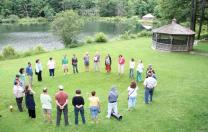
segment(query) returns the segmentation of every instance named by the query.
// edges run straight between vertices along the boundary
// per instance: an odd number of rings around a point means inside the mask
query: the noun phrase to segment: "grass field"
[[[149,132],[208,132],[208,73],[208,58],[205,56],[192,55],[188,53],[178,53],[160,52],[150,49],[151,40],[148,38],[140,38],[140,39],[110,42],[106,44],[96,44],[88,45],[73,49],[66,49],[42,54],[25,58],[3,61],[0,62],[0,113],[2,116],[0,119],[0,132],[30,132],[73,131],[82,132],[86,131],[91,132]],[[36,76],[34,76],[34,86],[33,88],[36,93],[35,97],[37,118],[34,120],[30,120],[26,111],[22,113],[18,112],[15,100],[12,93],[14,76],[18,71],[20,67],[26,67],[28,61],[33,62],[33,67],[36,58],[40,58],[43,66],[43,82],[37,82]],[[158,85],[155,91],[152,104],[146,106],[143,102],[144,90],[141,82],[139,86],[138,96],[136,110],[129,112],[127,110],[127,87],[129,86],[130,80],[128,77],[128,64],[131,57],[135,58],[137,60],[142,59],[146,68],[150,62],[156,70],[156,72],[158,79]],[[58,91],[57,86],[61,83],[69,95],[70,102],[69,107],[69,120],[73,123],[68,127],[64,127],[63,116],[62,114],[61,126],[58,128],[55,127],[55,118],[56,116],[55,101],[53,101],[53,125],[45,124],[43,121],[39,97],[43,87],[48,87],[50,95],[54,98],[55,93]],[[73,108],[71,104],[71,97],[76,94],[74,92],[77,87],[81,89],[86,102],[85,107],[85,114],[87,121],[87,125],[82,125],[80,118],[78,128],[75,127],[74,122],[74,117]],[[114,119],[109,120],[105,118],[107,110],[107,97],[109,90],[112,85],[116,85],[118,87],[119,97],[118,107],[119,111],[123,116],[123,120],[120,122]],[[101,102],[101,112],[99,116],[99,124],[95,125],[90,123],[89,103],[87,99],[87,93],[93,90],[96,90]],[[102,69],[100,73],[92,71],[88,73],[84,72],[84,68],[82,58],[87,50],[92,58],[97,50],[101,53]],[[67,54],[70,59],[73,53],[77,54],[79,61],[78,68],[79,66],[80,73],[76,75],[72,75],[72,67],[70,67],[70,75],[64,76],[61,67],[61,59],[64,54]],[[126,59],[125,75],[121,76],[118,76],[117,71],[117,59],[119,54],[123,54]],[[48,71],[46,65],[49,57],[52,57],[56,60],[57,66],[55,73],[56,75],[54,79],[49,78]],[[113,62],[111,75],[107,75],[104,69],[104,57],[107,53],[111,54]],[[14,106],[14,112],[9,112],[9,106],[10,104]],[[91,61],[91,70],[93,65]]]

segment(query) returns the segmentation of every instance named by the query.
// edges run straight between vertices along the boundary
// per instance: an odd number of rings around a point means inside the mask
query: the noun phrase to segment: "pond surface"
[[[53,35],[50,30],[50,26],[46,24],[47,25],[0,25],[0,52],[5,45],[10,45],[13,47],[18,51],[24,51],[33,48],[38,45],[42,45],[44,47],[48,50],[59,49],[63,48],[64,46],[62,42],[58,37]],[[97,32],[104,32],[108,37],[108,39],[112,39],[117,37],[124,32],[129,30],[129,26],[125,24],[118,24],[99,22],[90,22],[86,24],[85,25],[81,32],[78,36],[78,41],[83,42],[86,36],[92,36]],[[139,32],[143,29],[141,25],[137,25],[135,29],[134,28],[135,32]]]

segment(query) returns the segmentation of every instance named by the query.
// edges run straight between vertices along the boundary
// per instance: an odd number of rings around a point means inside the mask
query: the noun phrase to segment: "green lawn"
[[[208,53],[208,41],[204,41],[200,42],[197,46],[194,47],[194,51],[205,53]]]
[[[194,132],[198,131],[203,132],[208,131],[208,73],[208,58],[204,56],[192,55],[188,53],[179,53],[175,52],[171,53],[167,52],[160,52],[150,49],[151,39],[147,38],[142,38],[133,40],[110,42],[106,44],[96,44],[88,45],[73,49],[66,49],[29,57],[25,58],[4,61],[0,61],[0,113],[3,117],[0,118],[0,132],[18,132],[22,131],[27,132],[75,131],[102,132],[154,132],[174,132],[178,131],[183,132]],[[43,82],[39,83],[34,75],[34,85],[33,89],[36,91],[35,100],[37,105],[36,109],[37,115],[37,119],[33,120],[29,119],[26,111],[23,113],[18,113],[15,101],[12,93],[14,77],[20,67],[26,67],[28,60],[34,63],[36,58],[40,58],[44,67],[43,76]],[[158,86],[155,91],[153,104],[147,105],[143,104],[144,90],[142,84],[139,84],[138,98],[136,110],[131,112],[127,112],[127,88],[130,82],[128,75],[128,63],[131,57],[137,59],[142,59],[146,67],[150,62],[155,69],[158,79]],[[72,123],[72,125],[68,127],[64,127],[63,116],[62,114],[61,126],[58,128],[55,127],[55,120],[56,114],[55,103],[53,100],[53,125],[45,124],[43,121],[39,97],[43,87],[48,87],[49,93],[53,98],[58,89],[56,88],[60,83],[65,87],[65,91],[68,92],[70,100],[69,111],[69,119]],[[79,126],[77,129],[74,124],[74,117],[73,108],[71,104],[71,99],[74,94],[75,89],[81,89],[86,102],[85,109],[85,113],[87,121],[87,125],[82,125],[79,119]],[[119,100],[118,107],[119,111],[123,116],[123,120],[120,122],[114,119],[109,120],[105,118],[107,110],[107,97],[109,89],[113,84],[117,85],[119,93]],[[101,101],[101,112],[99,116],[100,123],[97,125],[90,124],[90,115],[88,107],[89,103],[87,99],[87,93],[95,89]],[[88,73],[84,72],[84,68],[82,58],[86,51],[90,53],[91,59],[97,50],[101,53],[102,69],[101,73],[90,72]],[[78,55],[80,73],[77,75],[73,75],[71,67],[70,68],[70,75],[64,77],[61,67],[61,59],[64,54],[67,54],[70,58],[74,53]],[[53,57],[56,61],[57,65],[56,71],[56,75],[54,79],[49,78],[46,64],[49,57]],[[123,54],[126,59],[125,75],[119,77],[117,73],[117,59],[119,54]],[[107,53],[111,54],[113,62],[112,69],[112,73],[109,75],[106,74],[104,68],[104,57]],[[11,103],[14,107],[14,112],[9,112],[9,106]],[[91,63],[91,70],[92,68],[92,61]]]

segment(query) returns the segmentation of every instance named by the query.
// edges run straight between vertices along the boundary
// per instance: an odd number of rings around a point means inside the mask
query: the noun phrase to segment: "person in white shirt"
[[[130,71],[129,74],[129,78],[134,79],[134,74],[135,62],[133,58],[132,58],[129,64]]]
[[[144,64],[143,66],[142,60],[140,60],[137,66],[137,79],[136,77],[137,83],[142,81],[142,75],[144,68]]]
[[[13,88],[13,93],[16,99],[16,101],[18,108],[20,112],[23,112],[22,102],[23,100],[24,95],[25,97],[23,86],[22,88],[17,80],[14,84],[15,84]]]
[[[41,104],[42,104],[42,108],[44,116],[45,121],[47,122],[47,121],[51,123],[52,123],[51,115],[52,107],[52,100],[50,96],[48,95],[47,88],[45,88],[44,87],[43,92],[40,96]]]
[[[156,79],[152,76],[152,72],[149,72],[148,75],[148,77],[146,78],[144,82],[145,90],[145,104],[151,103],[152,102],[152,98],[154,90],[154,89],[157,85],[157,83]]]
[[[101,58],[99,52],[97,51],[93,59],[94,59],[94,69],[95,73],[96,71],[100,72],[100,64]]]
[[[132,81],[129,87],[128,88],[128,110],[131,111],[133,109],[135,109],[137,96],[137,92],[138,88],[135,81]]]
[[[37,76],[38,77],[38,81],[42,81],[42,64],[41,64],[39,59],[37,59],[36,62],[35,69],[35,73]]]
[[[54,71],[55,73],[55,62],[52,57],[50,57],[47,65],[48,65],[48,66],[50,77],[54,77],[55,76]]]

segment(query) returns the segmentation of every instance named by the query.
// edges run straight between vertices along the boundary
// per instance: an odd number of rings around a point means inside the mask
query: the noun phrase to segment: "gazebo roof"
[[[177,35],[193,35],[196,33],[188,28],[182,26],[176,23],[176,19],[173,19],[171,24],[163,26],[159,28],[151,30],[155,33],[168,34]]]
[[[154,18],[154,16],[153,15],[149,13],[150,14],[147,14],[141,17],[144,18]]]

